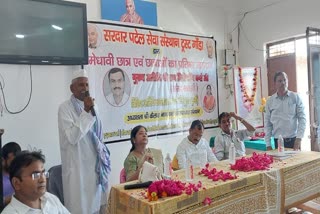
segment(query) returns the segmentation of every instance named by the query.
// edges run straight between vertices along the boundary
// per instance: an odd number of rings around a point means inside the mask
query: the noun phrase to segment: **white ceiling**
[[[262,8],[266,6],[279,3],[288,0],[181,0],[184,1],[189,2],[193,4],[209,7],[221,8],[222,9],[228,13],[239,15],[244,13],[250,11],[257,9]]]

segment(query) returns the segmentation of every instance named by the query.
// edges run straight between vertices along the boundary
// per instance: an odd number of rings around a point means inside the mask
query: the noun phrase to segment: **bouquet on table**
[[[181,194],[185,193],[189,195],[190,195],[194,192],[197,192],[202,187],[202,183],[200,181],[196,184],[188,183],[184,183],[178,180],[168,180],[164,179],[164,180],[155,181],[148,187],[147,194],[147,198],[151,201],[157,201],[159,197],[160,198],[164,197],[181,195]]]
[[[213,181],[223,180],[223,181],[236,179],[238,177],[235,175],[233,175],[229,172],[225,172],[222,170],[218,171],[216,168],[212,168],[210,171],[209,164],[207,163],[205,167],[206,168],[201,169],[201,171],[199,173],[200,176],[201,174],[207,177]]]
[[[273,162],[273,157],[265,153],[263,154],[258,154],[254,152],[252,156],[250,157],[242,157],[241,159],[237,159],[235,164],[230,166],[232,170],[245,171],[245,172],[252,171],[265,170],[270,168],[270,166]]]

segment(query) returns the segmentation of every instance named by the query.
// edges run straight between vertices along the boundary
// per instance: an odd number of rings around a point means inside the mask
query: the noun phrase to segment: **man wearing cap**
[[[107,200],[108,176],[110,172],[110,155],[108,149],[102,141],[102,128],[98,113],[94,107],[94,99],[88,95],[89,84],[88,83],[88,76],[84,70],[79,70],[74,73],[70,87],[72,94],[70,98],[60,105],[58,113],[58,121],[62,167],[62,173],[63,187],[65,206],[69,209],[71,213],[83,214],[104,213]]]

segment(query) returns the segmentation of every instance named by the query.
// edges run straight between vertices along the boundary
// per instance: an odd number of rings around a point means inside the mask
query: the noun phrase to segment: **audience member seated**
[[[139,174],[144,162],[147,161],[152,164],[158,167],[161,173],[163,173],[163,158],[161,150],[154,149],[150,148],[147,148],[148,140],[147,129],[143,126],[139,125],[132,129],[131,134],[131,141],[132,147],[129,154],[125,160],[124,165],[126,177],[126,182],[139,179]]]
[[[19,152],[21,152],[21,148],[20,145],[14,142],[10,142],[3,146],[2,151],[2,163],[3,183],[3,191],[4,203],[5,205],[9,203],[13,194],[14,194],[14,190],[11,184],[9,176],[9,168],[12,161]]]
[[[48,171],[50,175],[50,176],[49,180],[48,178],[47,191],[57,196],[58,197],[62,204],[64,204],[63,190],[62,177],[62,165],[58,165],[50,168]]]
[[[19,214],[26,213],[44,213],[48,214],[52,213],[59,214],[68,214],[70,213],[62,204],[58,198],[54,195],[50,193],[46,192],[46,180],[49,176],[49,173],[45,171],[44,167],[45,159],[44,155],[39,151],[35,151],[31,152],[25,151],[17,155],[15,159],[13,160],[9,169],[10,179],[11,182],[15,191],[11,201],[5,208],[1,214],[11,214],[15,213]]]
[[[228,112],[224,112],[219,115],[218,119],[219,127],[221,128],[221,132],[216,136],[214,141],[215,149],[215,153],[216,157],[220,160],[228,159],[229,157],[229,148],[231,143],[234,143],[235,148],[236,152],[236,157],[244,156],[246,151],[245,152],[245,148],[243,140],[248,137],[253,135],[255,128],[250,124],[242,118],[233,112],[227,113]],[[236,131],[231,129],[231,124],[230,119],[231,117],[235,118],[235,119],[240,121],[246,128],[246,130],[242,130]]]
[[[218,161],[211,149],[207,140],[203,138],[202,137],[204,131],[204,127],[203,123],[199,120],[194,120],[196,121],[193,121],[189,130],[189,135],[185,138],[182,141],[178,146],[177,148],[176,155],[178,161],[179,167],[179,169],[183,169],[186,168],[187,160],[190,160],[193,165],[196,166],[202,166],[203,164],[200,157],[202,157],[206,158],[205,162],[211,162]]]

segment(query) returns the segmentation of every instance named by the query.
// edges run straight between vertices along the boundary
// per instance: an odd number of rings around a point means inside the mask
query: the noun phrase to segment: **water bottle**
[[[233,141],[230,145],[229,150],[229,163],[234,165],[235,164],[236,156],[235,147]]]
[[[278,141],[278,153],[284,153],[284,141],[282,135],[279,135],[278,139],[277,143]]]
[[[165,178],[170,179],[171,177],[172,171],[171,160],[170,155],[168,152],[165,159],[164,170],[164,172]]]
[[[207,151],[205,150],[202,150],[198,151],[198,157],[197,157],[200,163],[199,167],[200,165],[201,169],[202,167],[203,169],[208,162],[207,157]]]
[[[190,159],[187,159],[187,164],[185,172],[186,173],[185,178],[186,176],[186,181],[191,182],[193,180],[194,176],[193,167],[192,163]]]

